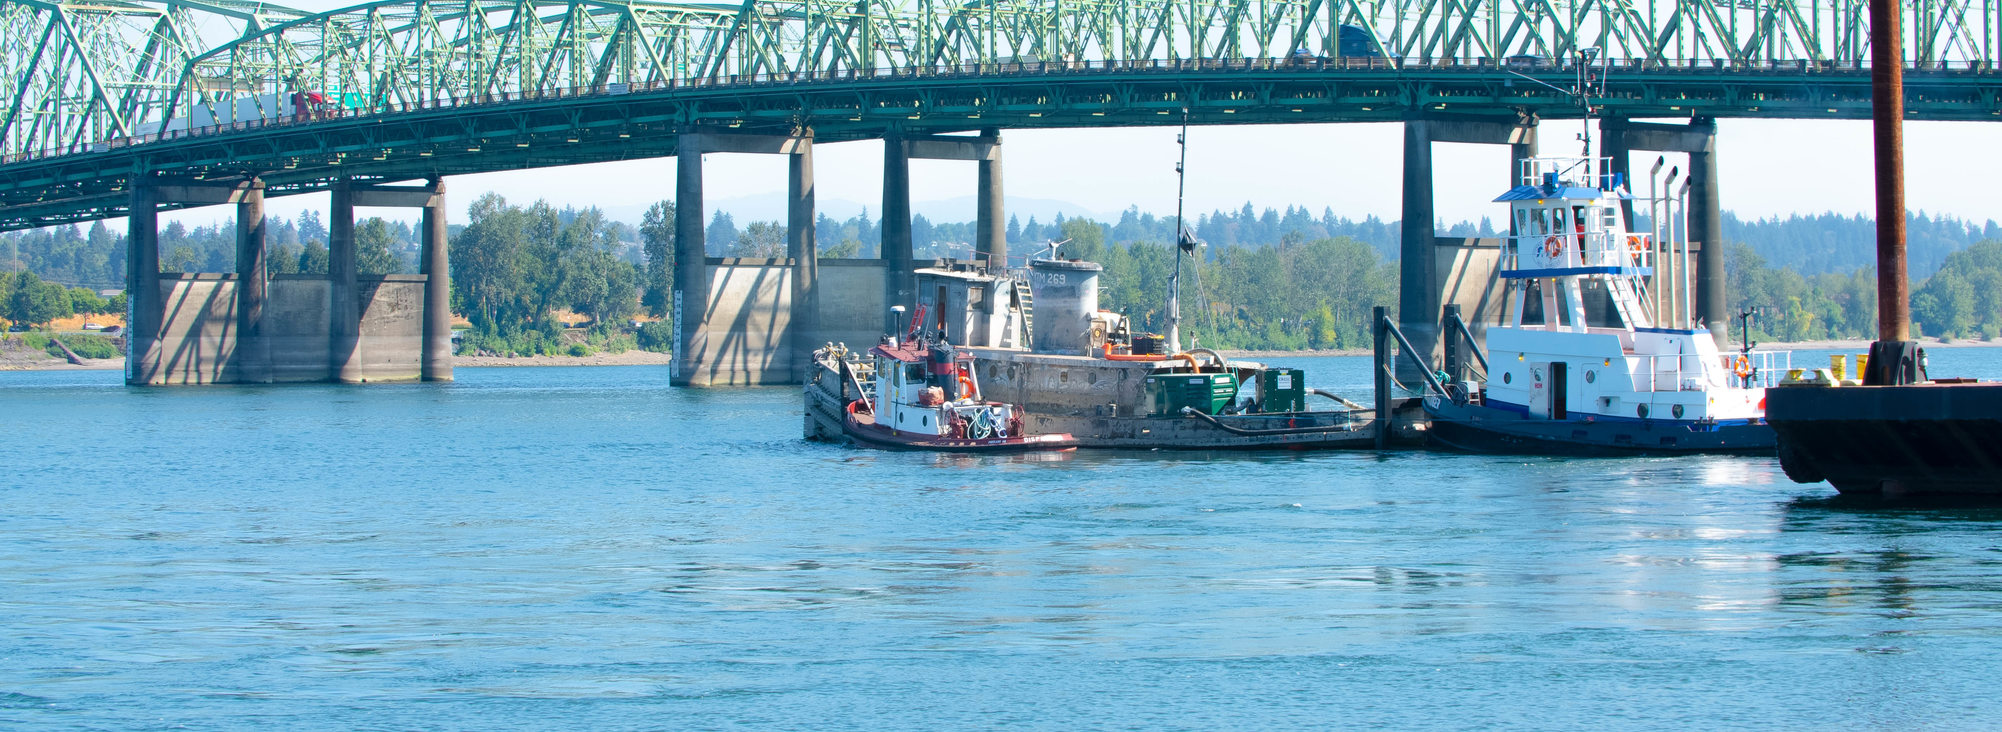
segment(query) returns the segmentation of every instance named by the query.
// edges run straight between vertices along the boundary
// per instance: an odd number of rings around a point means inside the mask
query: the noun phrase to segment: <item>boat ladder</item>
[[[1018,347],[1029,347],[1030,335],[1033,331],[1033,298],[1031,288],[1021,279],[1012,280],[1012,286],[1015,296],[1017,305],[1021,313],[1022,332],[1018,334]]]

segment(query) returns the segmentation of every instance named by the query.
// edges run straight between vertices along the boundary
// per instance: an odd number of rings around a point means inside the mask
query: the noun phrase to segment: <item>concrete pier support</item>
[[[431,195],[423,206],[420,239],[420,273],[426,276],[423,304],[423,330],[421,352],[420,378],[424,381],[453,381],[453,347],[451,335],[450,285],[447,224],[443,180],[434,177],[428,183]]]
[[[999,130],[987,129],[981,135],[982,142],[993,147],[993,154],[983,155],[978,162],[978,174],[976,212],[976,257],[998,271],[1008,267],[1008,250],[1001,157],[998,152]]]
[[[356,243],[354,235],[354,186],[345,177],[332,184],[329,223],[329,254],[328,275],[330,292],[329,363],[329,380],[345,383],[359,383],[363,381],[359,351],[360,339],[360,300]]]
[[[266,225],[264,202],[265,185],[261,180],[252,179],[245,186],[237,203],[237,285],[236,289],[237,331],[233,352],[237,365],[236,382],[241,383],[271,383],[271,344],[266,333],[264,314],[269,298]]]
[[[442,187],[357,186],[343,180],[336,183],[329,223],[329,273],[272,275],[269,271],[264,182],[254,177],[234,182],[150,180],[136,183],[132,197],[128,284],[130,291],[127,379],[129,384],[165,385],[252,384],[316,382],[413,381],[423,378],[450,378],[449,284],[446,276]],[[161,205],[223,205],[236,204],[235,272],[158,272],[157,211]],[[426,207],[423,267],[442,272],[437,278],[404,274],[359,275],[353,215],[355,206]]]
[[[793,261],[791,285],[791,324],[795,334],[792,364],[803,369],[820,343],[818,273],[818,250],[815,227],[815,189],[811,130],[802,135],[800,144],[789,157],[788,176],[788,251]]]
[[[886,141],[882,249],[877,261],[820,260],[815,233],[816,202],[812,130],[800,129],[788,135],[763,135],[694,129],[681,134],[678,153],[674,385],[681,386],[800,383],[809,354],[825,342],[872,343],[890,326],[889,305],[913,306],[918,300],[911,226],[908,160],[915,158],[998,162],[998,133],[978,137],[896,134]],[[772,258],[707,257],[704,249],[703,155],[717,153],[788,154],[787,256]],[[984,167],[991,199],[981,205],[982,224],[995,232],[991,251],[1005,258],[998,165]]]
[[[159,268],[156,197],[153,183],[136,175],[129,186],[128,243],[126,274],[128,298],[126,380],[128,384],[148,384],[159,369],[158,341],[163,309],[158,280]]]
[[[884,139],[884,165],[883,176],[881,233],[881,255],[887,271],[885,283],[885,301],[892,306],[901,305],[910,310],[915,304],[915,276],[913,272],[913,246],[911,230],[909,167],[909,150],[902,136],[893,133]],[[884,332],[892,332],[896,326],[892,313],[884,312]]]
[[[1708,329],[1721,348],[1729,345],[1729,315],[1726,310],[1725,275],[1725,247],[1722,240],[1720,201],[1716,162],[1716,125],[1713,119],[1700,118],[1687,125],[1625,122],[1617,128],[1617,142],[1608,142],[1629,151],[1685,152],[1689,157],[1689,238],[1699,249],[1695,274],[1696,294],[1694,302],[1697,320]]]
[[[1695,301],[1697,318],[1709,329],[1721,348],[1729,345],[1729,315],[1726,308],[1725,284],[1725,250],[1721,228],[1721,213],[1715,144],[1716,126],[1714,119],[1699,118],[1690,125],[1709,139],[1702,151],[1690,153],[1691,236],[1702,242],[1697,264]]]
[[[700,361],[695,355],[707,349],[705,328],[710,287],[706,264],[702,153],[703,134],[685,133],[680,135],[677,147],[676,220],[676,253],[672,310],[674,319],[674,371],[670,382],[676,386],[693,384]]]
[[[1433,278],[1436,267],[1434,244],[1436,218],[1432,169],[1433,122],[1421,119],[1406,120],[1403,127],[1402,214],[1400,233],[1400,253],[1399,326],[1413,343],[1424,350],[1437,341],[1436,328],[1439,293]],[[1421,356],[1429,363],[1431,355],[1429,351]]]
[[[1615,117],[1606,117],[1601,120],[1599,133],[1600,145],[1599,155],[1608,159],[1609,167],[1605,172],[1625,181],[1625,186],[1629,192],[1635,191],[1631,169],[1631,151],[1627,145],[1625,129],[1629,121]],[[1635,229],[1635,208],[1633,200],[1622,200],[1621,206],[1624,225],[1630,232]]]
[[[1434,362],[1438,348],[1442,306],[1449,283],[1459,283],[1463,288],[1469,275],[1464,265],[1471,262],[1455,252],[1442,273],[1439,248],[1448,243],[1438,240],[1434,226],[1436,212],[1433,188],[1433,142],[1510,145],[1512,164],[1508,187],[1519,184],[1520,161],[1534,156],[1536,148],[1536,120],[1532,118],[1494,118],[1451,116],[1429,116],[1404,122],[1403,193],[1400,252],[1399,327],[1421,352],[1417,355],[1426,362]],[[1473,303],[1467,310],[1476,313],[1489,312],[1484,303]],[[1413,368],[1408,360],[1399,360],[1400,375]],[[1493,275],[1478,275],[1483,283]]]
[[[674,385],[798,383],[805,357],[818,344],[819,302],[818,246],[814,234],[814,192],[811,131],[803,129],[788,135],[739,134],[723,131],[690,130],[681,134],[678,143],[674,315]],[[761,259],[711,258],[706,253],[703,189],[703,156],[714,153],[782,154],[789,156],[788,257]]]

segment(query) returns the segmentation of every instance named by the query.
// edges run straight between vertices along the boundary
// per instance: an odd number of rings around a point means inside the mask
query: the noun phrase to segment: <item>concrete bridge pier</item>
[[[429,182],[432,194],[426,201],[422,211],[420,239],[420,274],[426,278],[423,300],[423,338],[420,356],[420,379],[424,381],[452,381],[454,377],[452,359],[454,347],[452,342],[448,239],[443,179],[433,178]]]
[[[885,140],[885,160],[883,197],[882,256],[889,273],[885,289],[886,301],[912,309],[923,298],[916,292],[910,206],[909,159],[957,160],[978,162],[975,257],[993,267],[1006,268],[1007,255],[999,130],[989,129],[974,137],[943,135],[906,135],[893,131]],[[895,327],[885,313],[886,330]]]
[[[818,249],[814,234],[815,205],[811,129],[788,135],[757,135],[695,130],[682,133],[677,140],[676,251],[673,303],[675,352],[671,383],[678,386],[798,383],[805,358],[818,344],[821,318]],[[710,153],[782,154],[789,156],[787,237],[788,257],[766,260],[707,257],[703,193],[703,155]]]
[[[976,258],[996,270],[1005,270],[1008,265],[1008,249],[1002,175],[1002,158],[999,152],[999,131],[991,128],[982,132],[979,144],[988,146],[978,161],[976,201]]]
[[[1689,205],[1689,237],[1698,250],[1695,272],[1695,317],[1708,329],[1721,348],[1729,346],[1729,318],[1725,297],[1725,248],[1722,242],[1720,201],[1716,161],[1716,124],[1714,119],[1698,118],[1687,125],[1634,122],[1609,118],[1602,125],[1603,149],[1614,158],[1614,170],[1625,172],[1629,153],[1639,151],[1684,153],[1688,155]],[[1636,186],[1629,174],[1629,186],[1638,196],[1647,194],[1645,187]],[[1632,213],[1629,209],[1627,221],[1632,222]]]
[[[675,364],[671,382],[678,386],[799,383],[807,357],[824,342],[871,345],[890,328],[889,305],[916,305],[915,258],[911,236],[909,159],[971,160],[981,164],[977,256],[992,262],[1007,261],[998,132],[989,130],[977,137],[929,135],[905,136],[893,130],[886,139],[881,253],[876,260],[820,260],[815,239],[815,191],[811,129],[780,136],[738,134],[699,129],[682,133],[678,141],[675,288]],[[703,203],[703,155],[710,153],[788,154],[788,257],[767,259],[706,256],[705,215]]]
[[[271,358],[265,320],[269,281],[265,264],[264,183],[255,177],[232,183],[166,180],[135,176],[129,184],[127,287],[128,298],[126,383],[134,385],[231,383],[269,383]],[[237,205],[236,273],[179,273],[163,278],[159,264],[157,212],[161,204]]]
[[[915,298],[914,249],[911,228],[909,172],[910,148],[902,135],[893,132],[884,139],[884,158],[880,234],[881,244],[880,255],[885,264],[885,301],[890,306],[902,305],[908,310],[907,317],[915,317]],[[884,332],[894,332],[897,327],[896,318],[887,308],[883,314]]]
[[[354,225],[354,185],[346,178],[340,178],[331,188],[330,214],[328,220],[329,339],[328,380],[344,383],[361,383],[364,379],[359,358],[360,334],[359,282]]]
[[[435,177],[420,186],[358,184],[343,178],[332,186],[329,222],[329,314],[327,327],[330,351],[326,365],[329,380],[352,384],[381,381],[452,381],[448,254],[446,248],[444,183]],[[358,270],[354,209],[358,207],[421,208],[419,275],[362,276]]]
[[[802,134],[802,141],[788,158],[788,251],[793,263],[790,292],[791,299],[790,308],[791,324],[794,330],[792,361],[797,365],[805,364],[820,344],[815,340],[822,332],[819,323],[819,261],[815,222],[816,208],[811,133],[809,129]]]
[[[1511,154],[1510,188],[1519,183],[1521,161],[1536,154],[1536,125],[1535,119],[1427,116],[1407,120],[1404,124],[1403,193],[1400,252],[1399,327],[1421,352],[1416,355],[1429,364],[1436,360],[1444,301],[1451,300],[1462,305],[1471,327],[1484,327],[1499,295],[1492,274],[1499,258],[1499,241],[1443,240],[1436,235],[1432,143],[1441,142],[1510,145]],[[1399,378],[1417,377],[1410,362],[1399,359]]]
[[[127,265],[126,376],[126,384],[146,384],[159,366],[158,344],[161,315],[163,310],[159,287],[159,261],[156,204],[154,186],[147,180],[136,175],[128,185],[129,204]]]
[[[235,354],[238,364],[237,383],[271,383],[271,344],[265,334],[264,313],[268,298],[267,244],[264,199],[265,186],[262,180],[252,178],[243,188],[237,204],[237,243],[236,254],[237,276],[237,328]]]

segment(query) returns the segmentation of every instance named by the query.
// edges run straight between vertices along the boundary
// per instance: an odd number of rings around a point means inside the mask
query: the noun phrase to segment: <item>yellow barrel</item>
[[[1830,369],[1834,378],[1838,380],[1847,379],[1847,362],[1848,358],[1846,354],[1830,354]]]

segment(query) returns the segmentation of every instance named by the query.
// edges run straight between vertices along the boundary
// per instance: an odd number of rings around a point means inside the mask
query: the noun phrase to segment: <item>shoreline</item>
[[[497,356],[454,356],[454,368],[584,366],[629,366],[666,365],[672,362],[670,354],[634,350],[616,354],[597,354],[582,357],[560,356],[501,357]],[[70,364],[66,360],[33,351],[33,355],[17,353],[0,354],[0,372],[37,371],[90,371],[121,370],[126,366],[123,357],[108,359],[86,359],[83,365]]]
[[[673,360],[671,354],[636,350],[615,354],[603,353],[580,357],[551,355],[516,357],[488,356],[454,356],[454,367],[478,368],[626,366],[667,365]],[[124,358],[86,359],[83,365],[70,364],[63,359],[38,352],[0,354],[0,371],[81,371],[120,370],[124,368]],[[1226,358],[1279,358],[1365,356],[1370,355],[1370,349],[1314,349],[1294,351],[1217,349]],[[1872,341],[1862,339],[1756,343],[1756,348],[1792,351],[1845,351],[1867,354]],[[1959,340],[1944,342],[1934,338],[1920,338],[1920,346],[1928,348],[2002,347],[2002,341]]]

